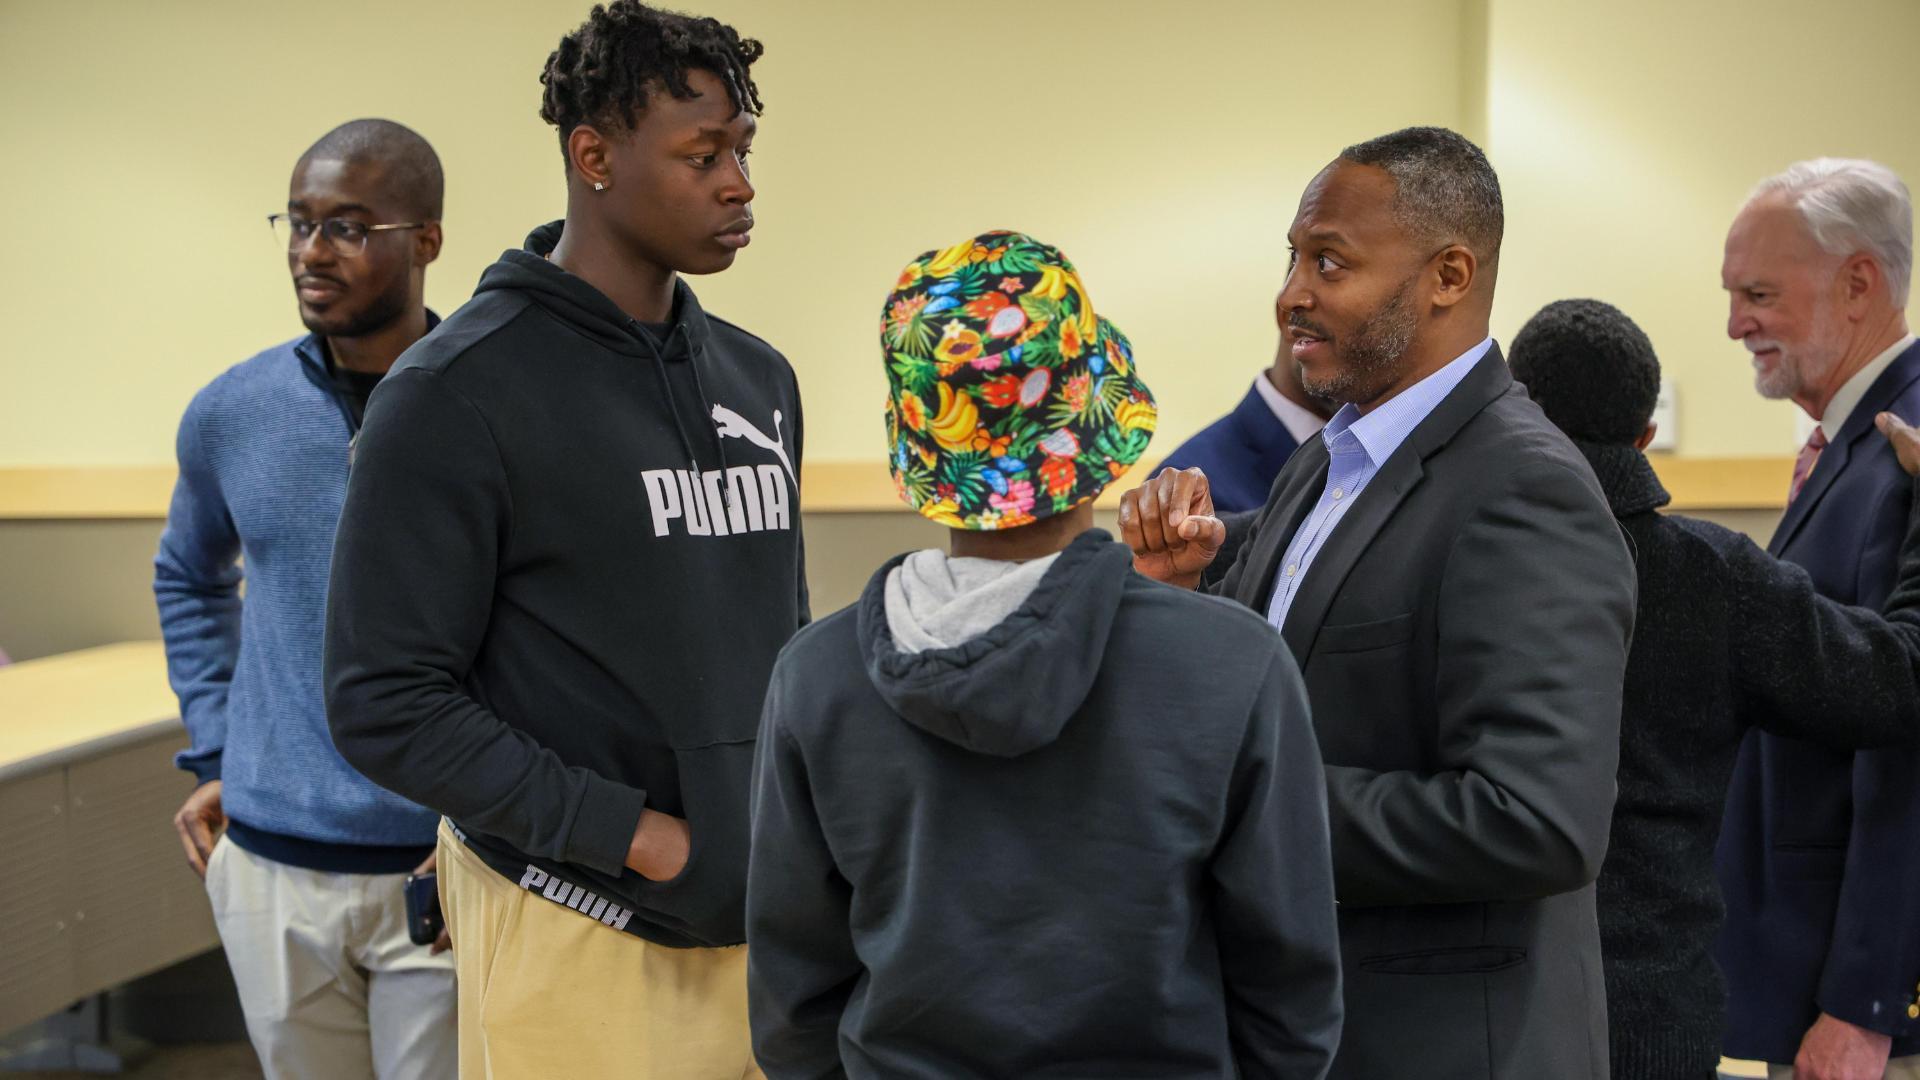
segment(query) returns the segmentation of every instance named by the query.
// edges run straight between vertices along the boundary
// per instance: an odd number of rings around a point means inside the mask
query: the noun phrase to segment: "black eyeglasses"
[[[336,253],[344,257],[359,256],[364,250],[371,232],[424,228],[428,222],[381,224],[368,224],[345,218],[332,218],[316,221],[284,213],[274,213],[267,218],[279,243],[290,253],[303,249],[318,232]]]

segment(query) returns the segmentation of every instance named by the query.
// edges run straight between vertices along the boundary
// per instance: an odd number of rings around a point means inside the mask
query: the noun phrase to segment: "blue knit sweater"
[[[156,560],[155,586],[170,673],[192,744],[175,762],[204,781],[223,779],[223,809],[234,822],[280,835],[333,844],[415,846],[432,844],[438,816],[373,784],[350,767],[335,750],[326,723],[322,682],[322,632],[332,548],[346,489],[354,420],[332,388],[320,340],[310,335],[267,350],[223,373],[192,399],[176,439],[180,473]]]

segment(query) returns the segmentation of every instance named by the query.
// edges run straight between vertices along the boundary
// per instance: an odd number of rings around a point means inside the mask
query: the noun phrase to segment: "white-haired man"
[[[1735,767],[1716,861],[1728,912],[1718,955],[1729,980],[1728,1054],[1770,1062],[1771,1076],[1816,1080],[1920,1079],[1920,752],[1905,750],[1846,752],[1753,731],[1746,738]],[[1760,184],[1735,220],[1726,241],[1722,281],[1730,296],[1729,335],[1750,350],[1760,394],[1797,403],[1818,425],[1795,463],[1787,509],[1768,550],[1806,568],[1821,592],[1841,602],[1879,608],[1891,588],[1913,491],[1889,446],[1874,434],[1874,415],[1889,410],[1911,422],[1920,416],[1920,352],[1905,319],[1912,262],[1912,214],[1909,190],[1891,170],[1875,162],[1824,158],[1799,163]]]

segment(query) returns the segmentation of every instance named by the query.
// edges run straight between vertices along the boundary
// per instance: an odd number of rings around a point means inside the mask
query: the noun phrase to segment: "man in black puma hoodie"
[[[370,403],[336,545],[326,636],[329,725],[342,755],[373,780],[447,816],[440,840],[440,892],[458,963],[461,1075],[480,1077],[610,1076],[691,1078],[755,1076],[746,1026],[743,908],[750,762],[766,680],[778,649],[808,617],[797,497],[802,425],[796,380],[782,355],[752,335],[704,313],[679,274],[722,271],[747,242],[753,192],[745,162],[760,106],[748,69],[761,47],[720,24],[616,0],[563,40],[546,65],[543,116],[558,127],[567,161],[568,213],[487,270],[473,299],[403,357]]]
[[[1318,1078],[1326,1074],[1340,1031],[1341,999],[1324,784],[1300,675],[1283,642],[1258,616],[1218,600],[1159,585],[1132,572],[1130,551],[1092,527],[1092,499],[1145,450],[1155,409],[1119,330],[1095,315],[1073,266],[1056,250],[1017,233],[989,233],[911,262],[884,315],[890,461],[902,496],[924,515],[953,527],[952,552],[916,551],[882,566],[857,604],[800,633],[775,666],[757,756],[747,908],[753,1029],[757,1059],[770,1077]],[[1165,663],[1168,641],[1196,654],[1191,663]]]

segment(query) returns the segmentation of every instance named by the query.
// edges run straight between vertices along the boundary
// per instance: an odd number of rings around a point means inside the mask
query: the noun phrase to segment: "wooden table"
[[[0,879],[0,1033],[23,1026],[96,993],[206,951],[218,944],[203,887],[186,864],[170,819],[193,786],[193,777],[171,766],[171,755],[188,744],[166,676],[163,648],[157,641],[114,645],[0,667]]]

